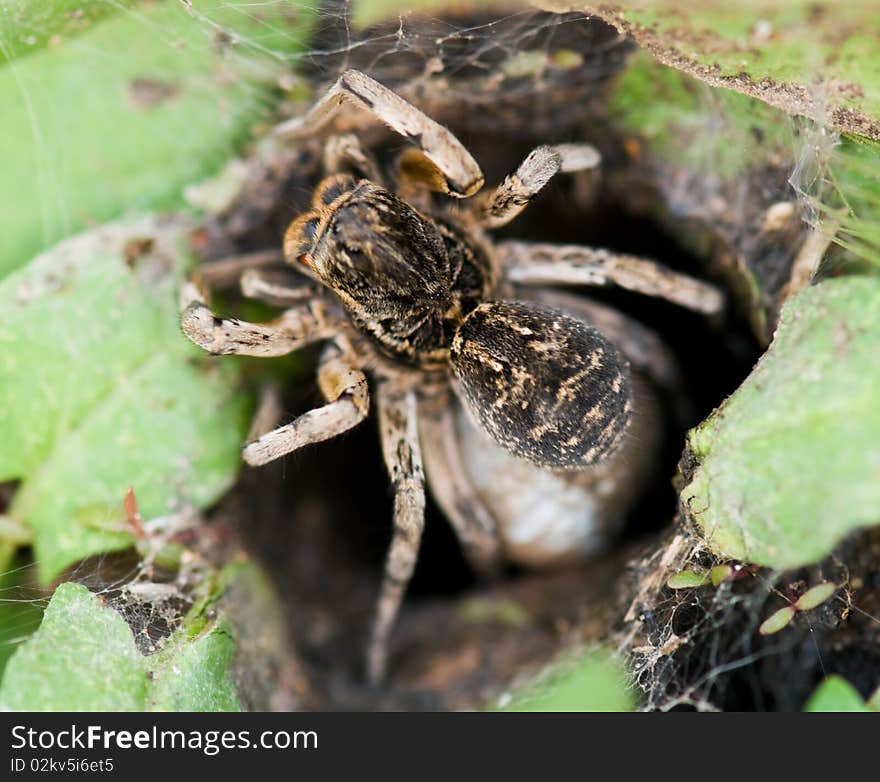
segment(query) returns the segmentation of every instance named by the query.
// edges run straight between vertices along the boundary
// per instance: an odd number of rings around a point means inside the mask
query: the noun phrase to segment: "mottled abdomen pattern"
[[[618,446],[631,414],[631,391],[626,362],[609,342],[593,327],[560,311],[531,303],[499,301],[482,303],[465,318],[452,341],[451,360],[464,400],[475,418],[505,449],[549,469],[575,468],[598,463]]]

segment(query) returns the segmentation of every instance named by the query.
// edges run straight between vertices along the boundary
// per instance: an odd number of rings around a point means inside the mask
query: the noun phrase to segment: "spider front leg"
[[[416,397],[413,390],[396,390],[386,383],[378,388],[379,421],[383,455],[395,493],[393,519],[393,532],[367,653],[367,674],[370,682],[377,683],[383,678],[387,662],[389,635],[413,572],[418,553],[424,525],[425,501],[425,483],[417,427]]]
[[[241,279],[242,275],[262,267],[282,262],[284,256],[279,248],[259,251],[230,256],[202,264],[198,271],[198,276],[201,282],[211,289],[225,288],[233,286]]]
[[[540,146],[533,150],[520,165],[515,172],[507,176],[501,184],[492,192],[483,208],[482,220],[489,229],[503,226],[515,218],[558,172],[572,172],[591,169],[597,167],[601,161],[598,151],[588,144],[560,144],[553,146]]]
[[[383,179],[375,159],[363,149],[355,134],[339,134],[329,138],[324,146],[323,165],[326,175],[350,172],[355,173],[361,177],[377,183],[382,183]]]
[[[304,117],[290,120],[278,126],[275,131],[279,136],[296,138],[311,134],[330,122],[343,104],[349,101],[369,111],[378,119],[414,144],[443,176],[429,181],[448,195],[462,198],[471,196],[482,187],[484,180],[480,167],[459,140],[447,129],[424,114],[391,90],[358,70],[347,70]]]
[[[653,260],[576,245],[562,245],[510,241],[497,244],[504,276],[509,281],[523,285],[587,285],[602,286],[612,284],[647,295],[659,297],[704,314],[717,314],[722,310],[724,301],[721,292],[713,286],[687,275],[675,272]]]
[[[369,395],[366,377],[360,370],[353,367],[341,348],[335,343],[329,343],[323,352],[318,369],[318,383],[328,404],[304,413],[289,424],[272,430],[245,446],[242,453],[244,461],[253,466],[262,465],[288,454],[304,446],[332,438],[354,427],[366,418],[369,408]]]
[[[496,520],[476,491],[466,471],[450,395],[445,391],[435,409],[424,413],[420,418],[420,429],[429,486],[432,494],[456,533],[466,557],[476,572],[487,577],[495,574],[499,568],[501,554],[499,533]]]
[[[304,282],[300,284],[291,284],[280,274],[269,274],[253,269],[248,269],[240,276],[240,290],[245,297],[261,301],[271,305],[289,307],[299,305],[316,298],[319,292],[319,286],[312,282]]]
[[[197,345],[212,354],[229,354],[267,357],[285,355],[313,342],[330,337],[338,331],[338,324],[328,315],[322,302],[318,301],[302,307],[287,310],[274,320],[267,323],[252,323],[232,318],[219,318],[207,305],[204,298],[195,284],[187,282],[181,290],[181,326],[186,336]]]

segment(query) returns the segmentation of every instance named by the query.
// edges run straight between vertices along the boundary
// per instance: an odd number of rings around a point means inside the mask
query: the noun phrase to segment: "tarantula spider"
[[[346,102],[365,110],[414,144],[398,157],[393,184],[384,181],[376,164],[352,134],[330,136],[325,145],[326,177],[313,193],[311,209],[290,224],[283,241],[285,260],[319,284],[285,288],[251,271],[241,280],[245,294],[294,305],[270,323],[258,324],[214,316],[193,283],[183,291],[182,329],[192,341],[213,354],[280,356],[324,340],[317,380],[328,403],[250,441],[242,451],[246,463],[260,466],[305,446],[339,435],[366,419],[371,402],[366,372],[373,380],[384,457],[395,491],[392,537],[367,653],[367,674],[374,683],[384,675],[390,631],[415,565],[424,523],[425,496],[424,451],[428,483],[473,564],[482,571],[492,570],[500,555],[498,524],[475,491],[464,467],[451,404],[454,394],[477,423],[508,452],[550,471],[575,470],[602,463],[619,450],[632,417],[633,399],[628,362],[594,325],[541,302],[520,300],[519,285],[614,285],[658,296],[707,314],[719,310],[722,301],[715,288],[649,261],[585,247],[491,241],[486,231],[511,221],[555,174],[596,167],[600,158],[594,148],[579,143],[537,147],[489,196],[474,198],[485,181],[479,165],[453,134],[390,90],[359,71],[347,70],[304,118],[289,121],[276,130],[285,137],[302,137],[320,130]],[[437,207],[429,190],[459,199]]]

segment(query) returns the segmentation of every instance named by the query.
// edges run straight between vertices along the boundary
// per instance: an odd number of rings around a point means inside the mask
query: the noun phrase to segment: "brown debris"
[[[127,94],[131,104],[140,109],[152,109],[173,99],[179,94],[180,88],[173,83],[149,77],[137,77],[129,81]]]

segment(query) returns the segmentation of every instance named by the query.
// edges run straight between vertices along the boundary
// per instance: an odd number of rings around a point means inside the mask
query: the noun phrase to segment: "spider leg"
[[[265,266],[283,262],[284,258],[280,249],[270,249],[249,253],[229,256],[204,263],[198,268],[198,275],[202,283],[211,289],[231,287],[238,282],[243,272],[256,269]]]
[[[675,272],[653,260],[576,245],[562,245],[509,241],[497,244],[504,275],[509,281],[523,285],[589,285],[602,286],[612,284],[647,295],[655,296],[704,314],[717,314],[723,309],[723,296],[716,287],[687,275]]]
[[[553,146],[539,146],[527,156],[514,173],[508,175],[498,187],[492,192],[483,208],[483,223],[490,228],[501,227],[514,219],[543,188],[557,172],[571,172],[596,168],[602,162],[598,151],[590,145],[582,144],[560,144]]]
[[[364,151],[355,134],[348,133],[331,136],[324,146],[323,164],[326,175],[352,171],[362,177],[377,183],[382,183],[383,179],[377,164],[371,155]]]
[[[304,117],[293,119],[279,125],[275,132],[280,136],[298,138],[318,130],[329,122],[345,102],[350,101],[367,110],[395,131],[413,143],[442,174],[439,184],[441,191],[455,197],[469,197],[479,190],[484,180],[480,167],[459,140],[447,129],[428,117],[394,92],[359,71],[351,69],[346,71]]]
[[[262,301],[266,303],[278,306],[291,306],[307,302],[316,297],[320,287],[314,283],[305,281],[298,285],[290,285],[285,282],[285,277],[265,273],[255,269],[248,269],[241,275],[240,282],[241,293],[246,297]]]
[[[452,526],[472,567],[479,575],[490,576],[497,572],[500,561],[500,541],[496,520],[480,498],[463,466],[463,458],[450,395],[446,394],[435,412],[427,413],[420,417],[420,430],[428,482],[432,494]]]
[[[252,323],[232,318],[220,318],[209,309],[195,284],[188,282],[181,289],[181,326],[186,336],[197,345],[212,354],[232,354],[268,357],[288,354],[310,343],[333,336],[338,331],[338,324],[328,317],[322,302],[317,301],[305,306],[287,310],[275,319],[267,323]]]
[[[272,430],[246,445],[242,453],[244,461],[253,466],[262,465],[288,454],[304,446],[332,438],[354,427],[366,418],[369,407],[369,394],[365,374],[354,367],[337,344],[330,342],[323,352],[318,369],[319,386],[328,403],[321,407],[308,411],[289,424]]]
[[[280,391],[274,383],[267,383],[261,387],[259,401],[246,437],[246,443],[255,440],[277,427],[282,415],[282,403]]]
[[[398,391],[383,383],[378,390],[379,422],[384,458],[395,492],[392,539],[387,557],[382,585],[377,604],[377,611],[372,627],[367,654],[367,674],[370,681],[375,684],[382,679],[386,668],[389,636],[415,565],[424,525],[425,500],[424,477],[417,428],[416,398],[413,390]]]

